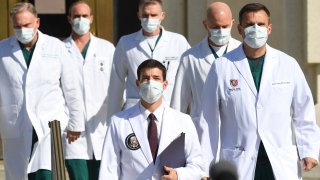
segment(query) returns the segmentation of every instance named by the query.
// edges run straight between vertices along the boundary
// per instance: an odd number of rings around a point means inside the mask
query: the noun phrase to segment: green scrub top
[[[87,52],[91,39],[90,39],[85,46],[81,53],[84,59],[85,59]]]
[[[33,53],[36,46],[36,42],[30,49],[31,50],[27,50],[24,45],[19,42],[19,44],[23,54],[27,67],[29,67],[29,65],[30,65]]]
[[[263,68],[264,61],[265,57],[265,55],[264,55],[260,57],[255,59],[247,57],[249,64],[250,68],[255,84],[256,87],[258,92],[259,92],[260,84]]]

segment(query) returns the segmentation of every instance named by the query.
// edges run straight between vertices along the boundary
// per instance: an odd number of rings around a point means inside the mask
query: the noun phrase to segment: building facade
[[[258,2],[265,4],[271,12],[271,22],[273,25],[273,30],[271,35],[268,40],[268,44],[287,53],[297,59],[306,77],[313,94],[316,107],[318,125],[320,125],[320,52],[318,49],[320,46],[320,35],[319,31],[320,23],[320,0],[255,0]],[[104,38],[115,43],[115,45],[120,36],[136,31],[140,28],[140,24],[136,14],[138,9],[138,0],[86,0],[92,8],[94,19],[91,32],[99,37]],[[171,31],[180,33],[186,36],[192,46],[203,38],[206,34],[202,22],[205,17],[205,13],[207,5],[214,1],[211,0],[163,0],[167,18],[162,23],[165,28]],[[51,12],[50,8],[46,7],[46,3],[53,0],[32,0],[28,1],[35,4],[37,9],[41,11],[40,16],[40,29],[44,32],[58,37],[62,39],[66,37],[70,32],[70,28],[67,23],[65,15],[69,6],[75,0],[54,0],[62,7],[56,7],[55,11]],[[10,24],[9,11],[13,4],[20,0],[0,0],[0,40],[5,38],[13,34]],[[243,5],[253,1],[247,0],[236,1],[232,0],[221,0],[231,7],[235,21],[232,32],[234,37],[239,40],[242,40],[236,29],[238,22],[238,13]],[[320,179],[320,171],[318,167],[310,173],[306,173],[304,176],[311,179]]]

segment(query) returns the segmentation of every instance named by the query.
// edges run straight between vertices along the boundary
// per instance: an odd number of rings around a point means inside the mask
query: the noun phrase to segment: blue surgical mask
[[[15,35],[18,41],[19,41],[23,44],[25,44],[29,43],[33,40],[36,33],[35,34],[34,28],[24,28],[24,27],[20,29],[14,29]]]
[[[212,42],[214,42],[214,44],[221,46],[226,45],[229,41],[231,37],[231,28],[223,28],[221,29],[209,29],[210,33],[210,37],[209,37]]]
[[[83,35],[87,33],[89,31],[90,27],[90,20],[87,18],[79,17],[81,18],[77,18],[73,19],[72,23],[72,27],[73,31],[77,33],[79,35]]]
[[[160,19],[144,18],[139,19],[141,20],[141,25],[144,31],[151,33],[155,31],[156,31],[156,30],[160,25],[161,24],[161,20]]]
[[[140,89],[139,93],[142,99],[148,103],[152,104],[153,103],[157,101],[158,99],[162,97],[163,91],[163,83],[157,81],[151,80],[144,82],[140,84]]]
[[[244,29],[245,36],[244,40],[247,45],[252,48],[256,49],[261,47],[267,42],[268,36],[268,30],[266,27],[260,26],[256,24],[251,26],[250,26]]]

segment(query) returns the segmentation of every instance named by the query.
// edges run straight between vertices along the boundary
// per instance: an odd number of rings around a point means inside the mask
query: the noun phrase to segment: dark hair
[[[150,59],[146,60],[139,65],[137,71],[138,80],[140,80],[140,76],[142,71],[143,70],[147,68],[157,68],[161,70],[162,71],[163,79],[164,80],[166,80],[166,69],[164,65],[158,61],[153,59]]]
[[[86,4],[90,9],[90,15],[92,15],[91,7],[90,7],[88,3],[83,0],[78,0],[74,2],[69,6],[68,13],[68,15],[71,16],[72,12],[72,11],[74,7],[75,6],[79,4]]]
[[[143,6],[153,4],[160,4],[162,8],[162,5],[163,7],[162,0],[140,0],[139,3],[139,8],[141,8]]]
[[[256,3],[249,3],[242,7],[242,8],[239,13],[239,24],[241,24],[243,17],[243,15],[249,12],[256,12],[261,10],[265,11],[269,18],[269,22],[270,20],[270,13],[266,6],[262,5],[264,4]]]

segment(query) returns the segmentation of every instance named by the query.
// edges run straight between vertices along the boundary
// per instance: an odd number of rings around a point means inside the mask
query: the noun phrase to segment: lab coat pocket
[[[278,157],[281,157],[278,162],[281,163],[280,166],[283,167],[283,172],[284,170],[285,174],[296,174],[296,172],[298,172],[300,177],[302,172],[301,173],[300,165],[297,148],[296,146],[289,146],[287,147],[283,147],[278,149]]]
[[[13,138],[18,138],[20,135],[20,128],[18,120],[18,112],[17,105],[11,105],[9,106],[4,106],[0,107],[0,129],[2,138],[6,139]]]
[[[225,160],[231,162],[233,162],[235,165],[239,165],[243,164],[243,160],[245,159],[245,152],[244,150],[236,149],[235,150],[229,149],[222,149],[221,152],[221,160]]]

